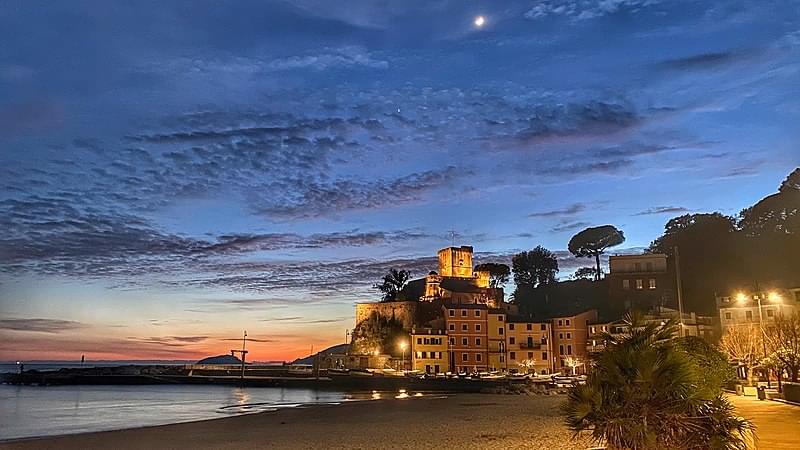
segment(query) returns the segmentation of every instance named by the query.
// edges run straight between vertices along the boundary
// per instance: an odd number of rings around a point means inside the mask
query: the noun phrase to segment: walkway
[[[769,400],[760,401],[755,397],[748,397],[731,395],[727,397],[736,408],[738,414],[750,420],[756,425],[758,438],[757,449],[788,449],[795,450],[800,449],[800,406],[793,405]]]

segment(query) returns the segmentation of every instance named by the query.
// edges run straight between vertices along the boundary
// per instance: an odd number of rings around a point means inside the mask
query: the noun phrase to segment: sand
[[[564,396],[528,396],[485,394],[454,394],[449,396],[378,400],[268,412],[189,423],[0,443],[0,449],[250,449],[273,448],[336,449],[400,448],[515,449],[531,448],[548,449],[584,449],[592,446],[586,439],[573,440],[560,415],[559,409],[564,400]]]

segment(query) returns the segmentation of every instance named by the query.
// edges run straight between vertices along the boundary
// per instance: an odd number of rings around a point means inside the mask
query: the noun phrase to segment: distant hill
[[[348,346],[348,344],[340,344],[328,348],[321,351],[316,354],[294,360],[289,364],[298,365],[313,365],[314,359],[317,354],[324,355],[335,353],[345,353]]]
[[[195,364],[215,364],[228,365],[241,364],[241,360],[235,356],[229,355],[219,355],[205,358],[200,360]]]

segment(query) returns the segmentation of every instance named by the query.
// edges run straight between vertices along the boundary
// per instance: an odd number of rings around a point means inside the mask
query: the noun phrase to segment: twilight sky
[[[0,230],[0,359],[195,358],[229,351],[244,328],[253,339],[250,357],[260,360],[290,359],[341,341],[353,322],[353,303],[378,298],[370,287],[389,267],[406,268],[420,276],[435,268],[435,250],[450,244],[449,229],[457,232],[457,244],[473,244],[480,260],[499,260],[539,244],[562,252],[572,234],[586,226],[613,223],[626,232],[628,250],[644,247],[660,234],[667,219],[685,212],[720,211],[731,215],[772,192],[800,160],[800,4],[795,0],[741,0],[363,1],[333,2],[325,0],[275,1],[68,1],[0,0]],[[563,257],[561,276],[586,263]],[[480,29],[472,23],[479,14],[487,19]]]

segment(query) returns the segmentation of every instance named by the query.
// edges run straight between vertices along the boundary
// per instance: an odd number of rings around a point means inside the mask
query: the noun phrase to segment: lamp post
[[[756,294],[753,296],[757,301],[759,316],[759,325],[762,336],[762,343],[763,357],[767,358],[766,341],[766,334],[763,323],[762,297],[764,296],[757,283],[756,284]],[[768,292],[768,299],[777,303],[781,300],[780,294],[774,291]],[[741,303],[746,303],[748,296],[741,292],[737,294],[737,300]],[[771,383],[768,371],[766,376],[767,380],[768,388],[771,388]]]
[[[400,346],[402,351],[402,358],[401,360],[403,368],[403,372],[405,375],[406,371],[405,356],[405,352],[407,345],[408,344],[404,341],[400,342]]]

